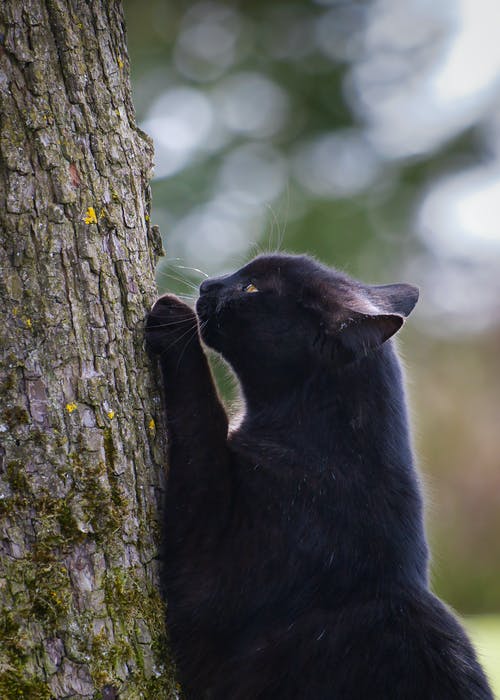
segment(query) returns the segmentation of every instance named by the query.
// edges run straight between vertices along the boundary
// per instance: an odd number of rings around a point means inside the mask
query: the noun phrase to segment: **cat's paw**
[[[189,306],[172,294],[166,294],[157,300],[148,315],[146,321],[145,331],[146,345],[149,351],[155,354],[162,354],[168,352],[175,354],[182,351],[186,343],[192,341],[198,335],[196,314]]]

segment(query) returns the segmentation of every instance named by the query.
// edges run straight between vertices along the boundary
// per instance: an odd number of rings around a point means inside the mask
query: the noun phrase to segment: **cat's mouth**
[[[216,313],[217,307],[217,300],[211,295],[201,295],[198,299],[196,303],[196,312],[201,323],[207,321]]]
[[[218,322],[218,315],[222,307],[221,300],[213,295],[206,294],[200,296],[196,303],[196,312],[198,316],[201,336],[204,342],[211,347],[216,349],[216,340],[221,334],[220,324]]]
[[[236,300],[234,299],[232,294],[216,293],[201,293],[196,303],[196,311],[200,320],[207,320],[214,319],[234,304]]]

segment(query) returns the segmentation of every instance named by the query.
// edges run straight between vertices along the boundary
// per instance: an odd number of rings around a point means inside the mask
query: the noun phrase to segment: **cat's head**
[[[321,365],[342,365],[364,356],[390,339],[400,328],[418,299],[418,288],[407,284],[373,286],[363,284],[306,256],[278,255],[261,255],[232,274],[202,282],[197,308],[202,336],[206,344],[222,354],[239,374],[249,371],[258,372],[260,377],[277,377],[294,372],[297,377]]]

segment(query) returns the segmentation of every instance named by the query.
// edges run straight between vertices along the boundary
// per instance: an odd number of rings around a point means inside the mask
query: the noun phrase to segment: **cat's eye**
[[[257,287],[252,283],[248,283],[243,289],[243,291],[250,293],[254,293],[259,291]]]

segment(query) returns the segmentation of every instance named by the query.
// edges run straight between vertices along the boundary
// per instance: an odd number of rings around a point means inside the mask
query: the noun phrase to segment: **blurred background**
[[[407,365],[416,444],[428,497],[428,528],[433,552],[432,577],[434,590],[466,618],[482,658],[500,692],[500,200],[500,7],[498,0],[347,0],[194,2],[125,0],[135,105],[139,124],[154,139],[153,220],[161,229],[166,255],[158,270],[158,287],[190,296],[204,276],[233,270],[261,250],[306,251],[370,283],[408,281],[421,286],[421,299],[399,342]]]

